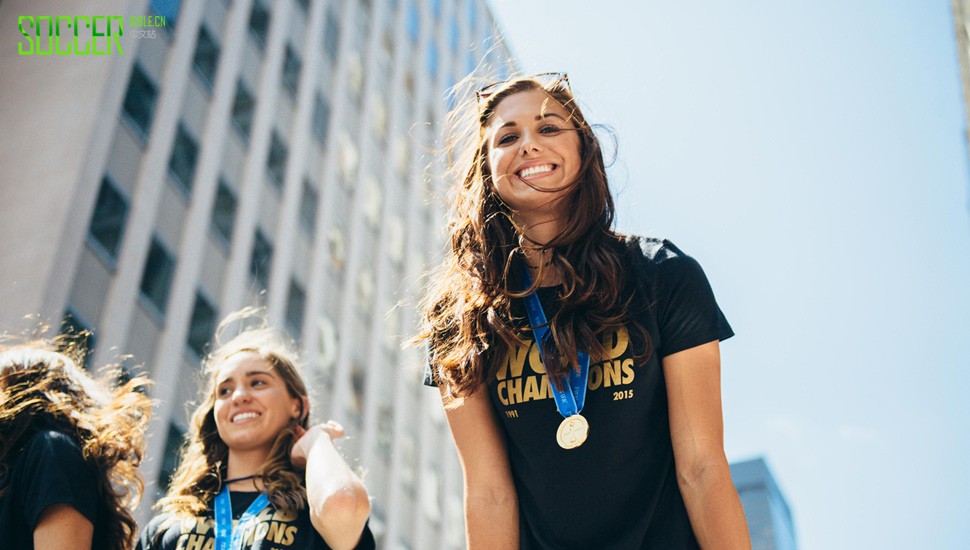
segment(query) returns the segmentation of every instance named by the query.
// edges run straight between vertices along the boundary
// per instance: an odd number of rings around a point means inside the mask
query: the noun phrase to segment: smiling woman
[[[430,351],[427,384],[438,385],[465,475],[466,535],[469,549],[547,549],[748,548],[749,544],[743,512],[724,457],[721,413],[719,341],[733,335],[700,265],[667,240],[618,234],[613,228],[614,207],[599,142],[576,103],[564,73],[547,73],[490,84],[452,112],[453,134],[446,151],[460,155],[452,165],[451,246],[426,298],[423,333]]]
[[[352,472],[332,443],[344,434],[342,427],[334,421],[310,426],[310,401],[295,352],[282,334],[260,323],[256,328],[248,328],[223,344],[218,336],[232,327],[260,317],[250,309],[226,317],[217,330],[217,347],[206,359],[203,367],[209,378],[199,407],[194,411],[187,443],[168,492],[158,505],[162,512],[152,520],[140,535],[139,548],[167,550],[178,548],[226,548],[260,550],[282,546],[302,550],[373,548],[376,543],[366,523],[370,508],[369,497],[360,479]]]

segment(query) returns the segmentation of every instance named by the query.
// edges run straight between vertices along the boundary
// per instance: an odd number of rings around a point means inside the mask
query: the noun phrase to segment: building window
[[[272,182],[277,189],[281,189],[283,184],[287,157],[287,147],[274,129],[272,134],[267,166],[268,171]]]
[[[123,106],[123,110],[127,118],[140,134],[143,139],[147,137],[151,126],[157,91],[155,86],[138,63],[133,66]]]
[[[449,41],[450,47],[453,52],[457,52],[459,45],[459,34],[458,23],[456,19],[452,18],[449,23]]]
[[[231,242],[237,204],[237,200],[235,194],[226,182],[220,178],[212,214],[212,226],[218,235],[224,239],[227,244]]]
[[[123,236],[128,208],[127,200],[111,181],[109,177],[105,176],[102,181],[89,228],[89,235],[107,254],[113,260],[117,259],[118,249]]]
[[[78,350],[82,352],[84,356],[84,368],[90,367],[90,357],[95,348],[96,338],[93,330],[88,324],[84,322],[72,308],[68,308],[64,313],[60,326],[59,333],[69,336],[73,341]]]
[[[429,40],[427,51],[427,67],[429,74],[432,79],[436,79],[438,70],[438,52],[437,45],[433,40]]]
[[[167,304],[174,268],[174,259],[157,238],[153,238],[144,270],[140,287],[142,296],[153,306],[159,315],[164,316]]]
[[[242,137],[244,142],[248,142],[250,130],[254,113],[255,99],[241,78],[237,83],[236,93],[232,109],[232,118],[233,124]]]
[[[327,16],[323,38],[324,49],[327,53],[331,61],[336,59],[339,44],[340,32],[339,20],[333,9],[329,9]]]
[[[330,113],[330,108],[327,99],[318,92],[315,97],[312,124],[314,135],[321,147],[325,146],[328,132]]]
[[[169,164],[169,173],[181,189],[187,194],[191,192],[197,162],[198,146],[196,141],[187,130],[184,125],[180,123],[178,129]]]
[[[270,20],[270,15],[267,9],[263,4],[261,0],[255,0],[252,7],[249,22],[249,28],[251,33],[256,40],[261,49],[265,44],[267,34]]]
[[[288,44],[285,51],[285,56],[282,74],[282,85],[287,92],[291,99],[295,99],[301,70],[301,62],[298,56]]]
[[[309,180],[304,180],[303,185],[303,189],[300,206],[300,217],[301,225],[308,237],[312,238],[315,232],[318,203],[318,192],[312,185]]]
[[[219,47],[215,40],[204,25],[200,27],[195,52],[193,58],[193,66],[195,71],[207,89],[211,90],[212,86],[214,82],[219,60]]]
[[[286,316],[286,325],[291,334],[295,339],[299,339],[302,334],[306,295],[304,288],[295,279],[291,279],[290,284],[287,301]]]
[[[467,4],[468,25],[470,28],[474,28],[477,22],[477,0],[469,0]]]
[[[217,313],[215,307],[199,292],[197,292],[191,318],[188,336],[187,337],[187,345],[195,354],[199,359],[205,356],[206,348],[213,334],[216,324],[216,319]]]
[[[407,18],[406,23],[408,35],[412,42],[416,42],[419,36],[420,26],[420,16],[414,0],[411,0],[408,5]]]
[[[268,239],[261,230],[257,227],[254,240],[250,264],[250,273],[254,280],[264,289],[268,286],[268,280],[272,257],[272,245]]]

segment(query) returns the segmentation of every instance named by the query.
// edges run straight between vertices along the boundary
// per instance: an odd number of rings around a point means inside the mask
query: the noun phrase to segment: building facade
[[[748,525],[753,550],[797,550],[797,546],[793,520],[787,503],[765,462],[761,457],[754,459],[730,464],[732,479],[741,499]]]
[[[968,153],[970,153],[970,0],[952,0],[952,8],[957,44],[958,57],[961,68],[961,79],[965,109],[967,116],[965,123],[965,141],[968,147]]]
[[[483,65],[504,74],[513,62],[484,0],[91,0],[68,3],[41,0],[0,3],[0,121],[4,130],[0,231],[0,330],[19,330],[26,313],[63,324],[66,330],[90,329],[95,364],[129,354],[125,367],[150,375],[156,404],[144,473],[148,484],[139,519],[145,520],[173,468],[200,379],[199,365],[219,318],[245,306],[263,306],[272,325],[284,328],[302,344],[318,420],[337,419],[347,428],[342,453],[361,470],[374,502],[371,524],[382,548],[463,548],[461,471],[434,391],[421,386],[423,352],[400,344],[414,333],[422,278],[437,261],[444,242],[443,212],[433,153],[447,108],[446,89]],[[151,16],[155,27],[126,28],[118,43],[123,51],[103,56],[24,56],[17,53],[19,15],[98,15]]]
[[[961,68],[961,80],[963,91],[965,109],[970,109],[970,0],[952,0],[952,11],[954,22],[958,56]],[[967,111],[966,131],[967,142],[970,146],[970,110]]]

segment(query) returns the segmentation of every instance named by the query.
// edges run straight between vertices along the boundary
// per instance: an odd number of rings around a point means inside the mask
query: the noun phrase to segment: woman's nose
[[[232,402],[242,402],[246,401],[250,398],[250,394],[248,388],[242,386],[233,390],[232,397]]]
[[[539,151],[539,146],[534,136],[529,132],[525,132],[520,139],[520,153],[524,155],[534,152]]]

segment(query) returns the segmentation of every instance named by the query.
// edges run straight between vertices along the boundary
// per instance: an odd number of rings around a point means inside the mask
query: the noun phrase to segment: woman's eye
[[[223,397],[227,396],[230,392],[230,389],[227,387],[223,387],[218,389],[217,394],[219,397]]]
[[[255,387],[256,386],[261,386],[266,384],[265,380],[259,379],[254,379],[251,385]]]
[[[517,138],[517,134],[507,134],[498,139],[498,144],[501,145],[508,144],[514,142]]]
[[[540,133],[548,135],[558,134],[561,130],[558,126],[552,125],[547,125],[540,128]]]

